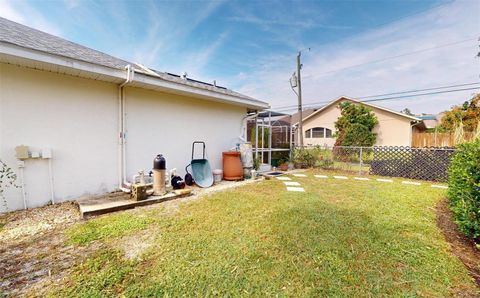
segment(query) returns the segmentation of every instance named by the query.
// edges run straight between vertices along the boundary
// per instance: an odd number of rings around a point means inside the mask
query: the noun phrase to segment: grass
[[[117,213],[111,215],[93,219],[85,223],[79,224],[76,225],[67,229],[66,233],[70,240],[69,244],[79,244],[84,245],[96,240],[115,238],[126,235],[145,228],[154,221],[154,215],[147,213],[141,216],[133,217],[128,213]]]
[[[448,245],[436,226],[434,205],[445,197],[445,190],[431,188],[428,184],[418,186],[370,181],[338,180],[322,180],[314,178],[311,171],[308,178],[293,178],[305,187],[306,193],[289,193],[281,181],[272,180],[217,194],[195,202],[183,205],[178,213],[172,216],[158,216],[159,212],[145,211],[133,213],[126,212],[105,216],[74,227],[67,231],[71,242],[84,245],[91,241],[108,241],[112,243],[121,236],[131,234],[146,228],[155,240],[154,245],[137,260],[127,260],[121,251],[111,247],[101,250],[83,263],[76,266],[61,283],[48,289],[51,296],[106,297],[184,296],[301,296],[308,297],[331,296],[345,297],[358,296],[411,296],[440,297],[466,294],[477,295],[475,285],[464,267],[449,251]]]

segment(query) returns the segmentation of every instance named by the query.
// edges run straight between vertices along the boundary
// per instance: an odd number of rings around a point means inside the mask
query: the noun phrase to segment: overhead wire
[[[456,84],[444,86],[434,87],[419,89],[408,90],[404,91],[400,91],[388,93],[372,95],[364,96],[353,97],[351,98],[363,99],[379,97],[385,96],[396,95],[415,93],[426,91],[430,91],[434,90],[452,88],[469,86],[476,85],[480,85],[480,82],[472,82],[470,83]],[[279,110],[280,109],[297,107],[297,105],[288,105],[284,106],[279,106],[271,109]],[[303,105],[306,106],[321,104],[326,102],[323,101],[321,102],[317,102],[307,103]],[[412,94],[413,97],[416,94]]]
[[[388,97],[371,99],[369,100],[361,100],[358,102],[372,102],[389,100],[398,99],[402,99],[406,98],[422,96],[435,95],[447,93],[459,92],[463,91],[474,90],[480,89],[480,86],[476,87],[474,87],[455,89],[423,93],[417,94],[413,94],[397,96]],[[331,101],[322,101],[324,102],[319,102],[302,105],[305,107],[309,107],[312,108],[320,105],[329,103]],[[296,106],[297,105],[293,106],[292,106],[280,108],[274,108],[270,109],[278,112],[283,111],[293,110]],[[364,97],[351,97],[354,99],[362,99],[366,97]]]

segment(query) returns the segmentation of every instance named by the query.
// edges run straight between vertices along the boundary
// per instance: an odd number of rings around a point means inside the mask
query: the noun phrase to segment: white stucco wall
[[[84,195],[108,192],[117,189],[118,165],[118,111],[117,86],[113,84],[13,66],[0,63],[0,157],[17,171],[14,147],[23,144],[35,150],[47,147],[53,150],[53,166],[55,197],[56,201],[70,200]],[[204,140],[207,144],[208,156],[213,167],[221,167],[221,152],[237,144],[245,108],[133,88],[127,88],[127,169],[129,177],[140,169],[150,170],[154,156],[159,152],[165,154],[168,168],[177,167],[183,175],[183,169],[190,159],[191,141]],[[28,207],[44,206],[50,199],[50,190],[48,182],[48,165],[46,160],[29,159],[25,163],[25,181]],[[23,209],[21,190],[9,188],[6,193],[8,210]],[[0,211],[6,211],[2,205]]]
[[[222,152],[233,147],[238,143],[242,125],[242,119],[247,110],[241,107],[199,100],[176,95],[162,93],[136,88],[126,88],[127,102],[127,166],[128,178],[142,169],[151,170],[154,157],[159,153],[165,155],[168,169],[177,168],[179,174],[185,175],[184,167],[190,163],[192,141],[205,141],[207,157],[212,168],[222,168]],[[196,158],[201,158],[202,146],[196,145]]]
[[[411,146],[411,139],[412,129],[410,125],[410,120],[406,118],[374,107],[370,107],[377,118],[379,122],[373,130],[377,135],[376,145],[381,146]],[[333,134],[336,130],[334,125],[341,113],[337,103],[321,111],[317,114],[306,120],[303,125],[304,134],[305,136],[305,131],[314,127],[323,127],[331,129]],[[333,146],[335,142],[335,138],[304,138],[304,145],[323,145]]]

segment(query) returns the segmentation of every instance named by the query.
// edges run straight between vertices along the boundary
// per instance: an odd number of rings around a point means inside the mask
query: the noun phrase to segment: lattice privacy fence
[[[370,167],[370,174],[376,175],[397,177],[433,181],[440,181],[445,182],[448,178],[448,169],[452,155],[456,149],[446,148],[422,148],[400,147],[373,147],[373,160]]]

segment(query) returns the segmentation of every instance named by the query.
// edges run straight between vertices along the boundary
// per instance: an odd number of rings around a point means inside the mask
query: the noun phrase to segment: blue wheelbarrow
[[[187,165],[185,169],[187,173],[185,181],[187,181],[187,176],[190,175],[192,176],[194,182],[200,187],[205,188],[209,187],[213,185],[214,179],[212,171],[208,161],[205,157],[205,146],[206,148],[205,142],[201,141],[196,141],[192,143],[192,157],[191,164]],[[203,144],[203,159],[194,159],[195,148],[195,144]],[[188,170],[189,166],[191,169],[191,174]]]

